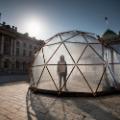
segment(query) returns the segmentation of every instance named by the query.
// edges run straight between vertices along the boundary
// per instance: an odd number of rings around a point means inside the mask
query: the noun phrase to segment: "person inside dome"
[[[67,65],[63,54],[62,56],[61,54],[60,59],[58,62],[57,68],[57,72],[59,77],[59,89],[61,89],[61,85],[63,84],[66,91],[67,87],[66,89],[66,83],[67,69]],[[62,83],[62,81],[63,81],[63,82]]]

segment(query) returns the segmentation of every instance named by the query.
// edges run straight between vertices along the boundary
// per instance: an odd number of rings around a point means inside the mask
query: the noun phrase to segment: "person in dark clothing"
[[[67,69],[67,65],[63,55],[62,56],[61,54],[60,59],[57,66],[57,71],[59,78],[59,89],[61,89],[61,85],[63,84],[65,89],[66,89],[66,83]],[[63,81],[63,82],[62,83],[62,81]]]

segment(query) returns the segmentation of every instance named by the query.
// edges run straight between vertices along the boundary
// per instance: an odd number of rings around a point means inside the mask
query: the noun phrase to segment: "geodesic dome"
[[[57,34],[48,40],[47,39],[46,43],[35,55],[31,70],[31,86],[35,87],[37,89],[42,90],[53,91],[57,93],[68,92],[74,92],[89,93],[94,95],[99,92],[109,91],[110,90],[114,88],[115,90],[118,86],[120,81],[120,76],[119,78],[120,72],[120,55],[115,51],[111,48],[103,46],[96,38],[94,34],[85,32],[75,31],[68,31],[70,32],[65,32]],[[65,82],[63,82],[61,87],[59,87],[60,81],[60,79],[57,71],[58,63],[59,60],[61,55],[65,57],[64,58],[66,62],[67,67],[66,82]],[[65,87],[65,83],[66,83],[66,89],[63,87]]]

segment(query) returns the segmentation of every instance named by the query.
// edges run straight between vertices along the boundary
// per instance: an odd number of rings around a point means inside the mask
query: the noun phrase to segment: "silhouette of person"
[[[59,89],[61,89],[61,85],[63,84],[65,89],[66,89],[66,83],[67,69],[67,65],[63,55],[60,56],[60,61],[59,59],[57,67],[57,71],[59,78]],[[62,81],[63,81],[63,82],[62,83]]]

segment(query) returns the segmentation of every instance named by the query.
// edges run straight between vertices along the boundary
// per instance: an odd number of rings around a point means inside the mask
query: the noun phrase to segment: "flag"
[[[109,24],[108,21],[108,17],[105,17],[105,21],[107,25]]]

